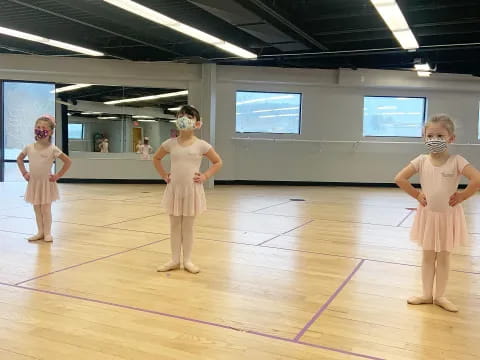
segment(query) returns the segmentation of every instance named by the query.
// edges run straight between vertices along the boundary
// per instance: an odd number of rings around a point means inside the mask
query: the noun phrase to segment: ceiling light
[[[132,118],[139,119],[151,119],[155,118],[153,116],[141,115],[133,115]]]
[[[75,52],[84,54],[92,56],[104,56],[104,53],[93,50],[75,45],[55,40],[50,39],[32,34],[19,31],[3,27],[0,27],[0,34],[2,34],[27,40],[42,43],[51,46],[69,50]]]
[[[419,46],[417,41],[410,29],[399,31],[394,31],[393,33],[397,40],[404,49],[417,49]]]
[[[419,77],[429,77],[431,74],[431,72],[427,71],[418,71],[417,74]]]
[[[137,120],[140,122],[156,122],[156,120],[150,119],[145,119],[141,120]]]
[[[93,115],[102,114],[102,112],[92,112],[86,111],[88,112],[81,112],[81,115]]]
[[[154,95],[139,97],[126,99],[116,100],[104,102],[104,104],[111,105],[115,105],[115,104],[132,102],[153,100],[161,98],[173,97],[177,96],[188,95],[188,90],[183,90],[185,91],[181,91],[156,95]]]
[[[427,72],[431,70],[432,70],[429,65],[430,64],[426,63],[424,64],[415,64],[414,66],[415,70],[420,71],[427,71]]]
[[[130,0],[104,0],[112,5],[116,6],[134,14],[140,16],[158,24],[168,27],[173,30],[180,32],[186,35],[224,50],[238,56],[245,58],[251,58],[256,59],[257,55],[251,52],[216,37],[164,15],[152,9]]]
[[[75,84],[73,85],[66,86],[59,88],[58,88],[52,91],[49,92],[51,93],[61,93],[63,92],[76,90],[78,89],[93,86],[90,84]]]
[[[400,8],[395,0],[370,0],[373,5],[395,37],[402,47],[407,50],[416,49],[419,47],[418,43],[413,34]]]
[[[169,111],[178,111],[183,107],[181,106],[177,106],[179,107],[174,107],[166,109]]]
[[[96,118],[100,120],[105,120],[118,119],[118,117],[116,116],[100,116]]]

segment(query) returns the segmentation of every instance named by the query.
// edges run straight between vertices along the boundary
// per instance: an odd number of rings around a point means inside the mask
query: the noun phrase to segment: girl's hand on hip
[[[424,194],[421,192],[420,192],[417,197],[418,198],[416,198],[419,203],[423,206],[427,206],[427,202],[425,194]]]
[[[465,198],[462,192],[457,191],[450,197],[449,201],[449,205],[453,207],[459,204],[465,200]]]
[[[207,179],[207,178],[204,174],[196,173],[195,174],[195,175],[193,179],[195,183],[199,183],[200,184],[204,183]]]

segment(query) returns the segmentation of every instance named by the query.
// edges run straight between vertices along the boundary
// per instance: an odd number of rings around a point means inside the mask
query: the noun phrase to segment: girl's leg
[[[44,241],[48,242],[52,242],[53,240],[52,236],[51,235],[52,217],[51,210],[51,204],[42,204],[41,206],[41,210],[43,222],[44,237]]]
[[[407,302],[412,305],[429,304],[433,304],[433,287],[435,272],[435,265],[436,255],[435,251],[423,251],[422,270],[422,276],[423,292],[422,296],[415,296],[408,299]]]
[[[33,236],[28,238],[28,241],[35,241],[40,240],[44,238],[44,229],[42,213],[41,209],[41,205],[33,205],[34,209],[37,226],[38,230],[37,234]]]
[[[156,271],[163,272],[181,268],[180,267],[180,255],[181,251],[182,229],[182,216],[170,216],[170,242],[171,246],[172,260],[161,266]]]
[[[183,257],[183,261],[184,269],[190,272],[196,274],[201,270],[197,266],[192,263],[191,258],[194,238],[193,237],[193,228],[195,217],[193,216],[184,216],[182,223],[182,235]]]
[[[459,308],[445,297],[445,292],[448,280],[449,273],[450,267],[450,253],[446,251],[438,252],[437,258],[436,277],[435,305],[436,304],[448,311],[457,312]]]

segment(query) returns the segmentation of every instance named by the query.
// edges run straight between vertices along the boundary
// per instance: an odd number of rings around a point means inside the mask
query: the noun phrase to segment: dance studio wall
[[[314,181],[391,183],[395,173],[412,158],[424,151],[422,144],[400,144],[394,142],[414,140],[402,138],[362,138],[363,95],[426,96],[428,114],[446,112],[457,118],[459,127],[457,142],[477,144],[478,105],[480,90],[480,79],[475,77],[446,74],[434,74],[429,78],[418,78],[415,72],[350,69],[333,70],[222,66],[214,66],[216,79],[214,84],[216,96],[215,145],[226,163],[216,179],[225,180]],[[189,102],[198,107],[205,116],[204,106],[210,95],[202,75],[203,65],[164,63],[127,62],[116,60],[61,58],[19,55],[0,55],[0,78],[4,79],[69,83],[99,83],[107,85],[142,86],[189,89]],[[300,135],[278,135],[258,134],[249,136],[254,137],[288,140],[284,141],[234,139],[248,135],[235,133],[235,90],[282,91],[302,92],[302,131]],[[146,162],[140,162],[143,169],[136,169],[137,164],[115,161],[108,165],[104,162],[76,161],[67,176],[72,178],[141,179],[159,178]],[[460,146],[456,149],[479,168],[479,146]],[[205,125],[201,135],[210,142],[209,119],[204,117]],[[306,142],[297,140],[313,140],[346,141],[349,143],[334,143]],[[356,147],[354,141],[366,141]]]
[[[217,180],[245,180],[392,183],[394,175],[413,158],[424,151],[423,144],[397,144],[402,141],[413,142],[422,140],[411,138],[362,138],[363,97],[369,95],[394,96],[414,96],[427,97],[427,115],[437,113],[448,113],[458,120],[457,142],[478,144],[477,136],[478,130],[480,79],[468,76],[434,74],[430,79],[418,78],[415,72],[367,70],[326,70],[238,67],[218,66],[217,71],[217,95],[216,148],[223,157],[225,164]],[[235,94],[236,90],[243,90],[303,93],[301,135],[235,134]],[[480,146],[457,146],[457,150],[478,167],[480,166],[479,155]],[[305,140],[347,141],[343,143],[309,142]]]

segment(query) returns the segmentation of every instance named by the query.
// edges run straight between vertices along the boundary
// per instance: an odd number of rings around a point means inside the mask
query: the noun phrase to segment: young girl
[[[434,303],[446,310],[454,312],[458,311],[458,307],[445,297],[446,288],[450,263],[450,251],[455,247],[463,243],[467,238],[468,232],[463,209],[460,203],[472,196],[480,186],[480,173],[460,155],[449,155],[447,146],[455,140],[455,125],[449,116],[441,114],[430,118],[424,129],[424,139],[429,155],[420,155],[396,175],[395,181],[398,186],[419,202],[415,219],[411,232],[411,239],[423,247],[422,273],[423,295],[409,298],[407,302],[413,305]],[[409,180],[415,173],[419,173],[421,185],[421,191],[417,190],[410,184]],[[461,174],[470,180],[465,190],[457,191]],[[434,278],[436,281],[435,294],[433,294]]]
[[[172,260],[157,269],[161,272],[180,268],[180,253],[183,248],[183,263],[184,269],[192,273],[197,273],[201,270],[191,262],[191,257],[193,242],[193,226],[195,217],[206,210],[206,204],[205,195],[202,183],[215,174],[222,166],[222,160],[209,143],[194,137],[194,130],[201,128],[200,114],[194,107],[187,105],[181,108],[177,115],[176,125],[180,133],[179,138],[172,138],[164,142],[154,155],[153,161],[156,169],[167,184],[162,203],[170,216],[171,246]],[[201,162],[203,156],[207,157],[213,164],[204,174],[199,173]],[[167,173],[162,164],[162,159],[169,153],[171,157],[171,173]]]
[[[143,145],[140,145],[140,149],[141,157],[143,160],[150,160],[150,155],[153,151],[152,147],[149,144],[149,138],[145,136]]]
[[[55,121],[53,117],[45,115],[37,119],[35,126],[35,143],[26,146],[17,158],[17,164],[24,178],[28,183],[25,196],[25,200],[33,205],[38,229],[38,233],[27,240],[32,241],[43,240],[46,242],[52,242],[53,240],[51,233],[52,218],[51,213],[51,203],[59,199],[59,195],[56,181],[64,175],[71,165],[71,161],[69,157],[62,153],[60,149],[51,143],[51,139],[55,128]],[[61,170],[56,174],[51,174],[52,165],[55,158],[60,158],[64,164]],[[27,156],[29,160],[29,172],[25,169],[24,160]]]

